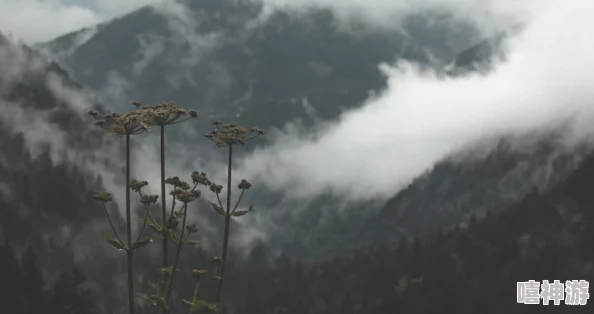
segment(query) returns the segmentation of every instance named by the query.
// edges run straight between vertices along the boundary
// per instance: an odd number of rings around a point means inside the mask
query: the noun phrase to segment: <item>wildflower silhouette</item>
[[[186,305],[187,303],[190,307],[189,314],[197,312],[203,309],[207,309],[216,313],[217,309],[215,305],[204,300],[199,300],[199,287],[200,279],[208,272],[205,270],[193,270],[192,275],[195,279],[195,284],[193,296],[192,301],[182,300]]]
[[[91,110],[86,112],[97,120],[93,123],[107,131],[107,132],[115,134],[121,137],[125,135],[126,141],[126,171],[126,224],[127,242],[125,245],[119,238],[118,241],[112,240],[107,241],[121,250],[125,249],[127,254],[128,289],[129,313],[135,314],[134,289],[133,244],[131,230],[130,171],[130,137],[150,130],[150,124],[154,121],[153,112],[149,110],[136,109],[126,113],[111,113],[101,114],[95,110]],[[110,219],[111,229],[115,229]],[[106,202],[103,202],[104,206]]]
[[[159,313],[167,313],[170,308],[170,299],[172,288],[178,268],[183,244],[190,245],[198,244],[199,242],[194,240],[190,240],[189,237],[192,233],[196,233],[198,230],[195,224],[187,224],[187,214],[188,204],[196,200],[201,196],[201,192],[196,186],[201,185],[207,186],[211,182],[207,180],[194,180],[196,172],[192,174],[193,182],[193,186],[184,181],[180,180],[179,177],[170,177],[165,180],[166,184],[171,185],[173,188],[170,193],[172,200],[170,212],[167,221],[160,225],[148,211],[144,221],[159,234],[166,234],[166,238],[172,241],[176,246],[176,252],[172,266],[164,267],[157,269],[157,291],[155,295],[140,295],[140,297],[159,307]],[[179,203],[183,204],[180,209],[176,212],[176,205]],[[179,219],[181,219],[181,227],[179,224]],[[179,235],[176,233],[179,229]]]
[[[149,112],[152,119],[150,122],[151,125],[159,126],[160,130],[160,157],[161,179],[161,210],[162,222],[167,222],[167,211],[165,181],[165,126],[171,125],[183,122],[199,116],[198,112],[194,110],[187,110],[179,107],[175,104],[171,102],[163,102],[159,104],[151,106],[143,106],[140,102],[134,101],[131,103],[138,108]],[[163,223],[162,238],[162,267],[168,267],[168,251],[167,228],[167,224]]]
[[[227,192],[226,207],[224,208],[219,195],[223,188],[221,185],[211,184],[209,189],[216,195],[218,203],[210,203],[217,212],[225,218],[225,223],[222,254],[220,265],[220,271],[217,277],[218,281],[216,288],[215,305],[219,306],[222,290],[227,259],[228,242],[230,230],[230,221],[231,217],[237,217],[245,215],[249,212],[254,211],[251,205],[248,210],[240,211],[236,211],[245,191],[251,188],[251,184],[244,179],[239,183],[238,188],[242,191],[235,205],[231,209],[231,195],[232,167],[233,145],[244,145],[249,141],[263,134],[264,130],[254,127],[246,128],[238,126],[235,122],[231,122],[223,126],[220,120],[211,122],[216,127],[204,136],[209,139],[218,147],[228,147]]]

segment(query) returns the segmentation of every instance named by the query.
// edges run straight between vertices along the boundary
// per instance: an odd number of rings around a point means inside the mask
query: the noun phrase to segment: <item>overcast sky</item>
[[[49,40],[63,34],[96,24],[126,13],[145,5],[163,1],[161,0],[0,0],[0,32],[13,35],[15,39],[21,39],[28,43],[32,43]]]

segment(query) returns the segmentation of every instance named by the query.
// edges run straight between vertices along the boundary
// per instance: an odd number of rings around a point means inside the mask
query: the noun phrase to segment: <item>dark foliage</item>
[[[591,240],[594,236],[594,195],[591,191],[594,184],[594,157],[590,157],[564,182],[548,193],[541,195],[535,192],[525,197],[520,203],[497,214],[487,214],[485,218],[478,219],[473,216],[468,223],[430,236],[412,239],[404,239],[397,244],[361,251],[346,259],[336,259],[312,266],[307,271],[297,262],[286,268],[272,268],[250,274],[247,285],[248,297],[245,303],[235,299],[243,314],[283,313],[325,313],[334,314],[357,313],[372,314],[379,313],[592,313],[592,301],[586,306],[562,306],[525,305],[516,303],[516,282],[531,280],[593,280]]]
[[[92,314],[97,313],[96,299],[84,286],[86,279],[77,268],[62,272],[52,285],[47,287],[37,263],[37,256],[31,246],[27,249],[19,264],[13,248],[6,240],[0,248],[0,292],[0,307],[4,313],[37,314],[41,313],[54,314]]]

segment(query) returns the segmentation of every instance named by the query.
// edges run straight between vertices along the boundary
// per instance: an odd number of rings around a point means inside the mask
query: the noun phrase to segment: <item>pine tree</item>
[[[37,265],[37,257],[31,245],[29,246],[24,255],[21,263],[23,272],[22,289],[22,295],[25,299],[22,308],[22,313],[30,313],[32,314],[43,313],[47,302],[47,296],[44,287],[43,276]]]
[[[62,272],[53,287],[50,305],[51,310],[50,313],[86,314],[97,313],[97,308],[94,299],[89,290],[80,287],[86,280],[83,274],[75,267],[70,271],[66,271]]]
[[[0,248],[0,307],[3,313],[21,313],[20,305],[22,300],[19,292],[22,291],[21,285],[22,283],[22,275],[20,267],[13,248],[6,239],[4,243]]]

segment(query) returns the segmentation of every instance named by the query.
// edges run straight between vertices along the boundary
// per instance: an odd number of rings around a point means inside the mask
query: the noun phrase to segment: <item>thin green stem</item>
[[[109,214],[105,203],[103,203],[103,207],[107,217],[110,225],[116,237],[119,241],[119,242],[123,244],[125,242],[123,242],[115,228],[111,218]]]
[[[232,146],[230,143],[228,153],[228,169],[227,192],[227,203],[225,221],[224,238],[223,242],[222,257],[222,264],[220,270],[219,283],[217,289],[215,305],[219,307],[222,290],[225,270],[227,262],[227,255],[228,243],[230,227],[230,223],[231,197],[231,191],[232,169]]]
[[[237,202],[236,203],[231,213],[234,213],[238,207],[238,206],[240,203],[245,190],[243,188]]]
[[[149,215],[150,206],[149,205],[145,205],[145,215],[143,224],[135,242],[138,242],[140,239],[144,231],[147,224],[148,219]]]
[[[181,251],[182,243],[181,239],[182,239],[184,235],[187,213],[187,203],[184,203],[183,210],[183,214],[182,227],[177,247],[176,255],[175,257],[171,275],[165,287],[164,292],[164,299],[167,305],[169,302],[169,298],[171,293],[171,289],[175,276],[177,268],[179,261]]]
[[[132,245],[131,222],[131,211],[130,188],[130,134],[126,134],[126,214],[127,236],[127,242],[128,248],[127,253],[128,287],[129,314],[135,314],[134,283],[133,255],[133,250],[130,249]]]
[[[194,292],[190,307],[189,314],[191,314],[193,313],[192,309],[195,302],[198,301],[199,291],[199,278],[197,278],[195,283]]]
[[[164,132],[165,126],[161,124],[160,129],[160,155],[161,161],[160,165],[161,167],[161,187],[162,209],[163,232],[162,247],[162,263],[163,267],[168,267],[168,243],[166,234],[167,230],[167,219],[166,206],[165,183],[165,136]]]

